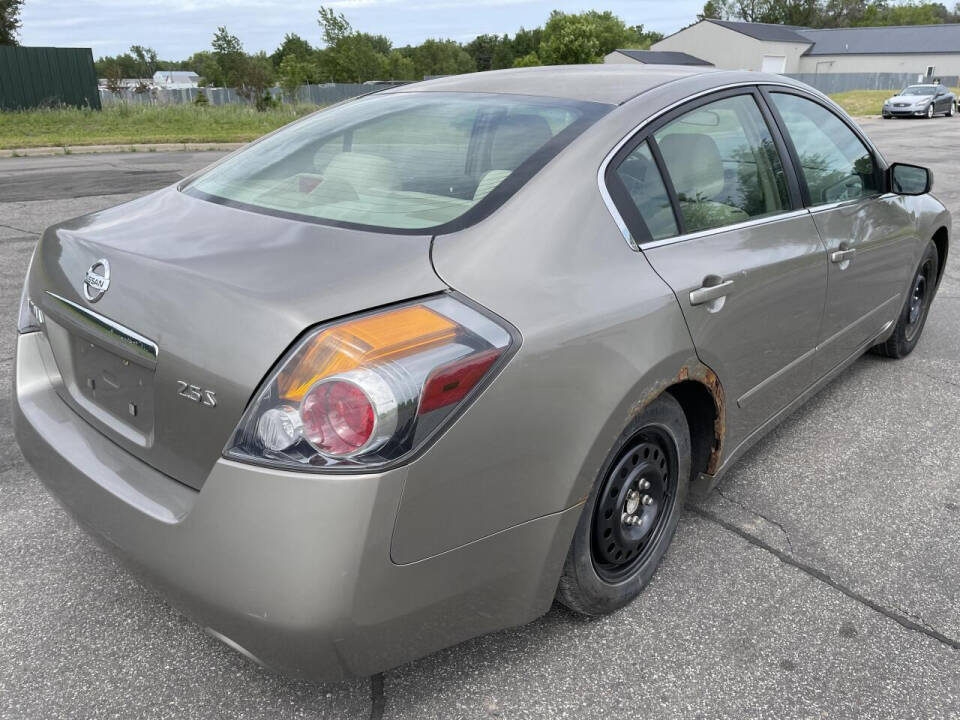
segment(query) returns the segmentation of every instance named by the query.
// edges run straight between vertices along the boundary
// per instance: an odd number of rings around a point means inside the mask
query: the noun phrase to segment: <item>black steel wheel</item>
[[[919,333],[929,307],[932,293],[936,281],[934,264],[936,259],[929,257],[925,258],[914,279],[910,293],[907,300],[907,310],[905,336],[908,342],[914,340]]]
[[[610,582],[615,582],[628,576],[648,558],[662,534],[675,502],[677,486],[677,467],[675,447],[664,432],[656,428],[645,428],[631,440],[607,476],[599,493],[594,511],[591,553],[598,576]]]
[[[896,324],[889,338],[884,342],[875,346],[873,350],[879,354],[894,358],[901,358],[911,353],[920,338],[936,291],[939,274],[939,255],[934,243],[929,241],[907,292],[907,296]]]
[[[606,614],[626,605],[649,583],[672,540],[689,487],[691,456],[689,429],[683,409],[672,395],[664,393],[646,407],[622,432],[602,465],[579,518],[558,585],[557,600],[573,610],[588,615]]]

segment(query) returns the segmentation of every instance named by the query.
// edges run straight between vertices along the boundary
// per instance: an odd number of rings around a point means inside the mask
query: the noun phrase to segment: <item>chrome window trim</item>
[[[805,208],[752,218],[742,222],[702,230],[644,243],[641,249],[652,249],[677,243],[710,236],[730,231],[770,224],[803,216],[809,215],[809,211]]]
[[[47,290],[46,294],[56,302],[58,306],[67,312],[68,316],[77,317],[81,321],[88,321],[82,327],[87,328],[89,333],[95,333],[111,346],[125,349],[134,356],[155,366],[158,355],[158,347],[156,343],[134,331],[108,318]]]
[[[830,203],[811,205],[807,208],[810,213],[814,215],[844,207],[851,206],[861,203],[867,200],[881,200],[896,197],[897,194],[890,192],[867,195],[858,198]]]
[[[711,94],[737,88],[750,88],[762,86],[786,89],[815,96],[820,93],[808,91],[804,88],[772,81],[746,81],[716,86],[688,96],[661,109],[632,128],[605,156],[599,167],[597,175],[598,186],[602,199],[628,246],[639,253],[642,249],[658,247],[718,233],[773,222],[816,212],[820,212],[864,199],[834,203],[829,206],[809,206],[772,215],[748,220],[743,222],[647,242],[640,244],[633,236],[615,204],[606,185],[605,176],[609,166],[616,154],[648,126],[662,116],[691,101]],[[854,123],[856,130],[851,128],[881,164],[881,168],[885,168],[886,161],[873,144]],[[871,196],[875,200],[887,195]],[[838,116],[849,128],[850,123]],[[830,101],[824,94],[820,96]]]

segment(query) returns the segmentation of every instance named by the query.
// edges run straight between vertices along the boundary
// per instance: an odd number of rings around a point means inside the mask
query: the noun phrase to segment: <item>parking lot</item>
[[[143,587],[80,530],[40,485],[14,445],[7,393],[0,403],[0,718],[619,718],[960,718],[960,305],[960,252],[954,250],[918,349],[902,362],[867,355],[750,451],[709,498],[685,512],[674,544],[650,588],[631,606],[604,619],[585,620],[559,607],[530,625],[476,639],[371,679],[326,686],[290,681],[262,670],[214,640]],[[142,153],[0,160],[0,382],[10,387],[21,281],[38,234],[50,223],[127,200],[166,185],[220,157],[218,153]],[[935,194],[960,216],[960,118],[861,122],[888,159],[928,165],[935,172]]]

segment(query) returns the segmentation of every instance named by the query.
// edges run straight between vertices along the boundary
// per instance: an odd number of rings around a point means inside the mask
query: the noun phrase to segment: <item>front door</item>
[[[901,293],[910,271],[914,222],[901,197],[882,193],[882,175],[876,159],[858,135],[839,117],[820,103],[800,95],[777,91],[769,93],[770,102],[778,113],[799,167],[806,200],[826,249],[829,261],[827,301],[818,345],[817,374],[823,374],[864,349],[898,313],[904,300]]]
[[[701,360],[719,375],[727,401],[727,435],[732,446],[797,396],[812,382],[814,354],[826,292],[826,256],[811,216],[799,207],[799,195],[784,168],[779,138],[773,134],[754,91],[743,88],[668,115],[640,142],[626,145],[609,177],[618,190],[613,196],[630,199],[624,217],[634,234],[647,240],[640,247],[653,267],[675,292]]]

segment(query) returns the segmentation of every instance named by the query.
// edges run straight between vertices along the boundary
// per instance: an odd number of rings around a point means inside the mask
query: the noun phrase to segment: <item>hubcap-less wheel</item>
[[[933,118],[934,114],[934,109],[932,104],[930,105],[929,105],[927,109],[926,116],[929,119]]]
[[[677,490],[677,464],[672,443],[664,433],[654,428],[644,428],[626,447],[604,481],[595,507],[591,543],[591,553],[597,574],[606,582],[617,582],[629,576],[648,557],[662,534],[672,510]]]
[[[931,283],[932,262],[928,260],[920,268],[915,278],[910,297],[905,336],[908,342],[912,341],[921,325],[926,312],[929,301],[929,290]]]

